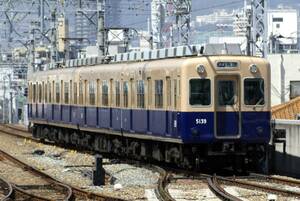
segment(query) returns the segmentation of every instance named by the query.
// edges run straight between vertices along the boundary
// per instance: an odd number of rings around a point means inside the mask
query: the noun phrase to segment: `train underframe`
[[[78,129],[69,128],[40,124],[34,124],[32,128],[33,137],[45,141],[49,141],[64,146],[69,145],[88,150],[95,151],[102,153],[111,153],[123,157],[139,160],[168,163],[183,168],[196,169],[219,169],[222,167],[230,167],[236,170],[242,171],[249,170],[263,172],[267,169],[267,144],[244,144],[228,141],[222,141],[210,144],[183,144],[146,140],[121,136],[82,131]]]

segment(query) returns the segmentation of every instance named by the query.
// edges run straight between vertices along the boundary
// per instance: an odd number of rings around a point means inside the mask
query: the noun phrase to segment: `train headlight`
[[[257,73],[258,70],[257,65],[253,64],[252,65],[251,64],[249,68],[251,73]]]
[[[205,66],[203,65],[198,65],[197,67],[197,71],[200,75],[201,74],[205,73],[206,69],[205,71]]]

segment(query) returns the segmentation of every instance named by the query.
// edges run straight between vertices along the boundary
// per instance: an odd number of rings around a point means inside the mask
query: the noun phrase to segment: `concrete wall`
[[[276,105],[289,101],[290,89],[290,81],[300,81],[300,54],[273,54],[268,56],[267,58],[271,64],[271,95],[272,105]]]
[[[274,159],[274,165],[275,173],[279,174],[284,175],[292,176],[300,178],[300,125],[300,121],[294,120],[275,120],[275,128],[278,129],[285,129],[286,131],[286,145],[284,149],[284,143],[279,143],[275,144],[275,152],[273,153]]]

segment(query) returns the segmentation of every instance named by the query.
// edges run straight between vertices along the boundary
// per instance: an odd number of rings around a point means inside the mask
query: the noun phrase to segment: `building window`
[[[142,80],[138,80],[137,83],[137,107],[140,108],[144,108],[145,106],[144,100],[145,94],[144,85],[144,81]]]
[[[280,18],[276,17],[278,18],[273,18],[273,22],[283,22],[283,18],[278,17]]]
[[[280,24],[276,24],[276,28],[280,28]]]
[[[211,87],[210,80],[208,79],[191,79],[190,82],[190,95],[189,99],[190,105],[193,105],[206,106],[211,104]]]
[[[299,96],[300,96],[300,81],[290,81],[290,99],[293,99]]]
[[[163,108],[163,80],[155,80],[155,108]]]
[[[116,102],[114,103],[116,103],[116,107],[120,107],[120,83],[121,82],[117,81],[115,83],[115,98]]]
[[[123,84],[123,103],[125,108],[129,107],[128,106],[128,83],[126,80]]]
[[[56,84],[56,102],[57,104],[60,103],[60,86],[58,85],[60,85],[58,81]]]
[[[102,105],[104,106],[108,106],[108,97],[109,99],[108,95],[109,96],[108,92],[109,90],[108,83],[107,81],[103,81],[102,84]]]
[[[70,83],[66,82],[64,84],[64,102],[65,104],[69,104],[69,84]]]
[[[90,95],[89,97],[90,105],[95,105],[96,101],[95,85],[95,82],[93,81],[89,83],[89,95]]]

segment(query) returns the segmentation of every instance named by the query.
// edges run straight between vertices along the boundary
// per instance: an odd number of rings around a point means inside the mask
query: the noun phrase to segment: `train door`
[[[231,76],[220,76],[216,77],[215,82],[215,106],[216,111],[215,120],[215,132],[216,138],[222,139],[233,138],[239,138],[240,136],[241,119],[240,108],[240,80],[238,76],[234,76],[230,75]]]

